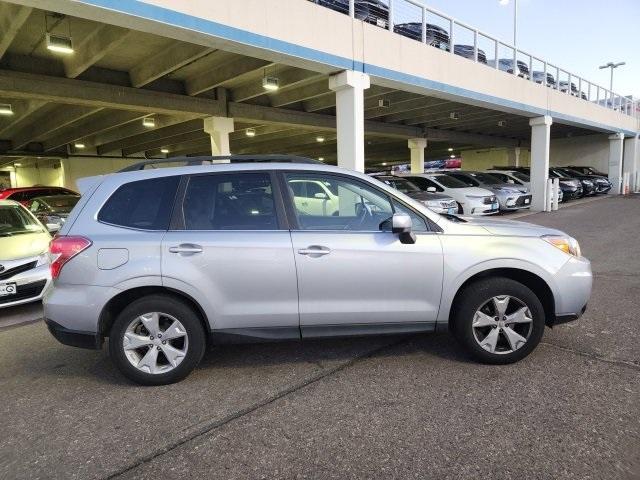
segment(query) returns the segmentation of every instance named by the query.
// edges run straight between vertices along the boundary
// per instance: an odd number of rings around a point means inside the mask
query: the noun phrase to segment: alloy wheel
[[[475,312],[472,325],[474,338],[483,349],[494,354],[509,354],[523,347],[527,342],[533,330],[533,320],[530,310],[524,302],[514,296],[504,295],[493,297],[487,301]]]
[[[151,312],[139,316],[132,320],[125,331],[122,342],[125,355],[132,366],[143,372],[153,374],[161,374],[169,372],[179,366],[186,356],[188,348],[188,334],[182,323],[173,316],[159,312]]]

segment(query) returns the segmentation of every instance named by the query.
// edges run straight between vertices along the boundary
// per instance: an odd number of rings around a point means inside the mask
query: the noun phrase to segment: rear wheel
[[[145,385],[162,385],[176,382],[184,378],[197,366],[205,351],[205,334],[197,314],[185,303],[174,297],[162,295],[151,295],[140,299],[127,306],[117,317],[110,332],[109,345],[110,356],[120,371],[132,381]]]
[[[545,324],[545,315],[543,306],[537,296],[526,286],[516,281],[506,278],[486,278],[473,283],[464,289],[457,298],[450,324],[453,334],[469,353],[482,363],[503,364],[516,362],[527,356],[539,343],[543,335]]]

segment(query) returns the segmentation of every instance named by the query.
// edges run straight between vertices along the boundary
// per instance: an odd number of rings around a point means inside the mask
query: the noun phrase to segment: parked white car
[[[515,170],[501,170],[491,169],[486,172],[500,179],[505,183],[513,184],[513,185],[526,187],[525,188],[530,191],[530,179],[529,175],[523,172]],[[559,202],[563,202],[563,193],[561,189],[559,191]]]
[[[458,180],[445,174],[439,173],[424,173],[422,174],[407,174],[402,176],[409,179],[420,188],[426,191],[443,193],[455,199],[458,205],[458,213],[466,215],[490,215],[499,212],[499,204],[495,195],[490,191],[486,189],[477,187],[470,187]]]

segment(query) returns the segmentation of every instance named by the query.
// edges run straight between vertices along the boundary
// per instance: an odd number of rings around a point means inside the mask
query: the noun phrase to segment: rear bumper
[[[88,349],[100,349],[102,346],[102,340],[101,336],[94,332],[89,332],[73,330],[66,328],[59,324],[47,318],[45,321],[50,332],[60,343],[71,346]]]

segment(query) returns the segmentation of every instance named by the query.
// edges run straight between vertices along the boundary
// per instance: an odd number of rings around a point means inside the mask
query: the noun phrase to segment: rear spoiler
[[[77,180],[76,183],[80,194],[83,195],[104,178],[104,175],[98,175],[100,176],[95,176],[82,178]]]

